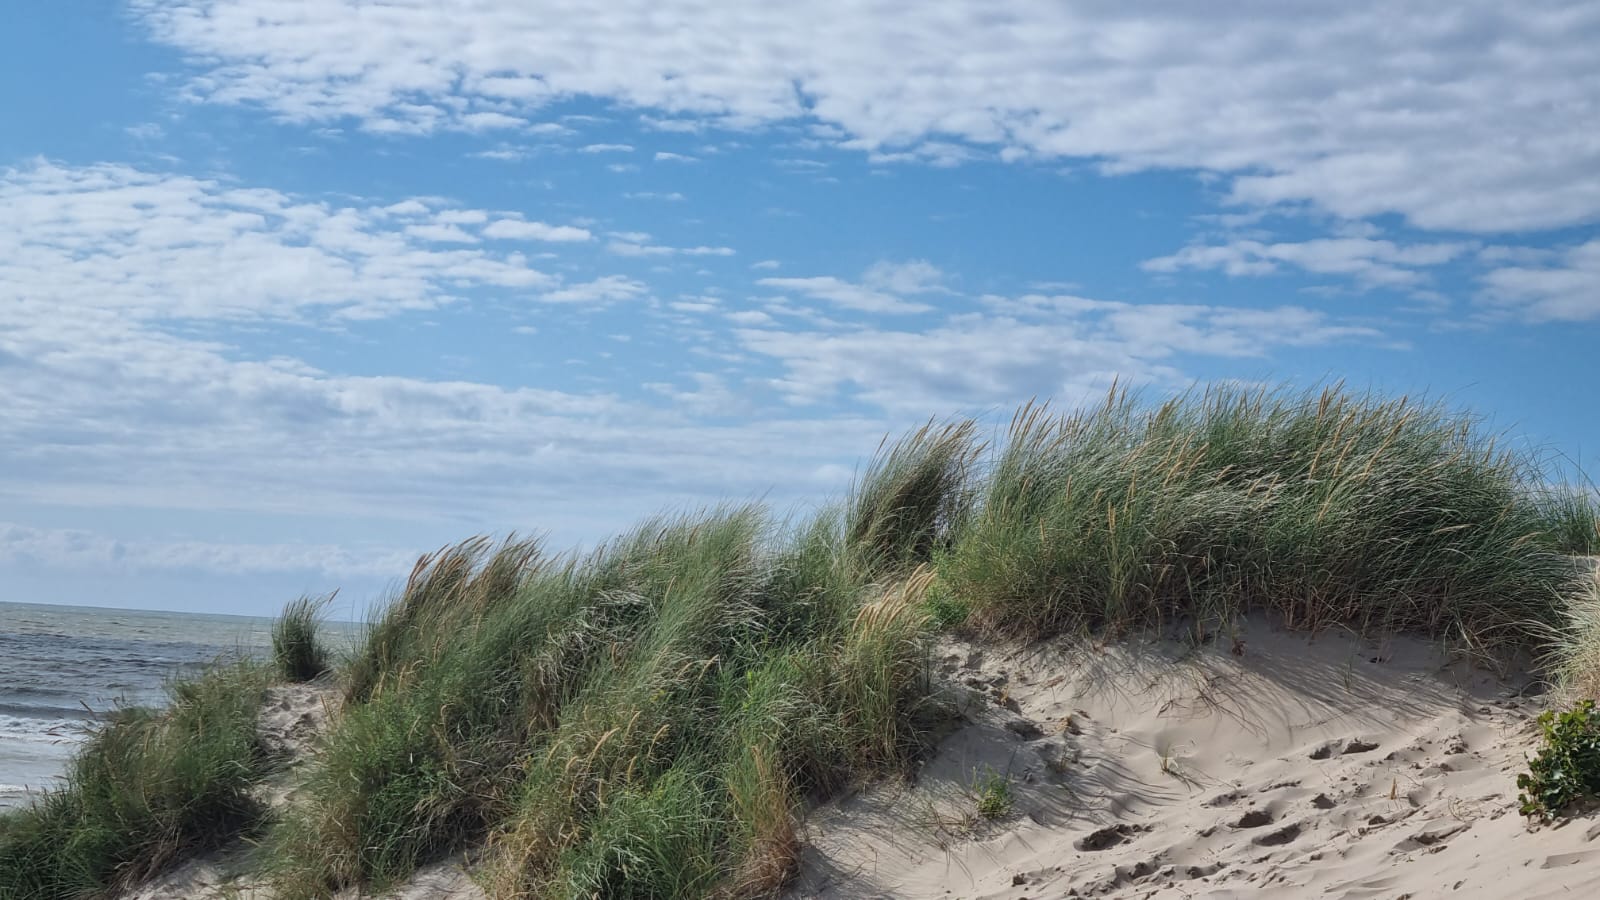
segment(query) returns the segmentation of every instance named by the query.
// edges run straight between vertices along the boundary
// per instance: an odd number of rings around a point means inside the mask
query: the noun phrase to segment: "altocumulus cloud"
[[[450,302],[454,283],[533,291],[556,287],[559,280],[534,268],[522,253],[444,246],[478,241],[462,227],[478,219],[477,211],[437,210],[419,199],[383,207],[339,207],[301,200],[273,190],[235,186],[188,176],[146,172],[117,164],[71,168],[41,161],[0,175],[0,322],[16,300],[112,310],[135,318],[284,319],[321,315],[352,319],[374,318]]]
[[[263,106],[295,122],[358,121],[375,130],[403,132],[500,127],[508,116],[532,123],[539,109],[557,99],[587,95],[660,111],[662,127],[688,132],[709,124],[741,129],[801,118],[835,130],[835,142],[890,158],[956,165],[976,151],[1003,159],[1086,159],[1108,172],[1169,168],[1225,173],[1231,200],[1256,205],[1309,202],[1349,219],[1396,212],[1420,228],[1486,232],[1549,228],[1600,218],[1600,145],[1590,139],[1600,87],[1600,11],[1577,0],[1530,0],[1510,6],[1495,0],[1366,0],[1321,4],[1165,4],[1155,17],[1136,4],[1070,4],[1044,0],[961,0],[918,12],[841,0],[740,7],[700,0],[620,0],[603,4],[561,0],[395,0],[380,9],[320,0],[132,0],[132,10],[154,37],[187,53],[204,69],[185,88],[196,101]]]
[[[785,373],[772,383],[794,404],[806,405],[834,400],[842,393],[885,409],[907,414],[957,403],[971,409],[1014,401],[1035,392],[1070,403],[1087,399],[1114,381],[1178,387],[1187,380],[1177,362],[1183,356],[1259,357],[1276,347],[1308,347],[1340,342],[1389,343],[1376,328],[1335,322],[1322,313],[1297,307],[1259,309],[1167,304],[1134,305],[1066,296],[1027,295],[1019,298],[983,297],[990,314],[971,313],[952,316],[938,327],[914,332],[865,327],[840,333],[745,328],[737,332],[745,349],[781,362]]]

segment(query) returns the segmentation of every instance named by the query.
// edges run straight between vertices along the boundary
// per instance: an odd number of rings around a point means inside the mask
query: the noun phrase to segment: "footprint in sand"
[[[1458,820],[1445,820],[1428,824],[1395,846],[1394,852],[1401,853],[1441,844],[1458,834],[1468,830],[1471,826],[1469,822]]]
[[[1254,809],[1247,812],[1234,823],[1233,827],[1240,829],[1249,829],[1262,827],[1273,823],[1274,817],[1272,813],[1265,809]]]
[[[1302,831],[1302,826],[1298,823],[1293,823],[1268,833],[1260,835],[1252,839],[1252,843],[1261,846],[1279,846],[1287,844],[1298,838]]]
[[[1235,790],[1217,796],[1207,801],[1206,805],[1212,807],[1221,807],[1231,805],[1244,797],[1242,792]]]
[[[1151,830],[1151,826],[1123,824],[1118,824],[1100,829],[1075,841],[1073,846],[1080,851],[1100,851],[1123,843]]]
[[[1580,851],[1567,853],[1554,854],[1546,857],[1540,867],[1542,869],[1558,868],[1571,865],[1592,859],[1597,855],[1596,851]]]
[[[1378,743],[1355,738],[1344,740],[1336,740],[1325,743],[1315,749],[1308,755],[1311,760],[1325,760],[1337,754],[1344,755],[1364,753],[1378,749]]]

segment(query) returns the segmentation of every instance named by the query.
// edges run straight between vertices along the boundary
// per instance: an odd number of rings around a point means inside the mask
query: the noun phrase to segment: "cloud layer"
[[[1600,118],[1600,7],[1575,0],[1532,0],[1509,7],[1493,0],[1206,5],[967,0],[907,11],[901,5],[840,0],[752,7],[701,0],[623,0],[602,4],[561,0],[397,0],[379,6],[320,0],[133,0],[133,9],[153,36],[187,53],[201,68],[186,89],[197,101],[262,106],[293,122],[357,121],[370,130],[407,133],[528,127],[553,100],[586,95],[667,114],[660,127],[687,129],[710,123],[739,129],[799,118],[830,126],[840,143],[894,158],[954,164],[978,150],[1002,159],[1085,159],[1109,173],[1168,167],[1229,173],[1228,195],[1246,204],[1311,203],[1348,219],[1398,212],[1420,228],[1494,232],[1559,227],[1600,219],[1600,152],[1591,124]]]
[[[450,303],[459,289],[480,286],[533,294],[559,286],[560,279],[535,269],[525,254],[514,247],[481,247],[479,233],[490,238],[567,242],[588,240],[588,231],[414,200],[384,206],[342,207],[299,199],[274,190],[242,187],[190,176],[148,172],[119,164],[68,167],[37,161],[24,167],[0,172],[0,322],[15,301],[110,310],[125,316],[220,320],[368,319]]]

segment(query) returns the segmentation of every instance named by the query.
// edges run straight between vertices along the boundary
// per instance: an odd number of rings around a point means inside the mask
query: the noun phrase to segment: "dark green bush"
[[[1529,771],[1518,776],[1517,783],[1523,816],[1547,820],[1564,813],[1576,803],[1600,797],[1600,717],[1592,700],[1586,700],[1566,712],[1546,711],[1538,719],[1545,744],[1529,764]]]

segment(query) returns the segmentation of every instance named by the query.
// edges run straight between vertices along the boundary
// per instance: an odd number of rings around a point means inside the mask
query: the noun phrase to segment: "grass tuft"
[[[335,596],[330,594],[319,598],[302,597],[289,603],[273,625],[271,637],[274,663],[281,678],[294,682],[310,681],[331,670],[330,655],[321,638],[322,612]]]
[[[873,572],[900,572],[932,560],[935,552],[945,548],[969,512],[971,471],[981,449],[974,439],[975,424],[968,420],[940,426],[931,423],[892,443],[886,441],[852,489],[847,505],[846,540],[851,549],[862,556],[864,567]]]
[[[984,820],[998,820],[1010,815],[1014,807],[1014,799],[1012,787],[1008,778],[998,772],[990,771],[978,779],[974,787],[975,804],[977,815]]]

